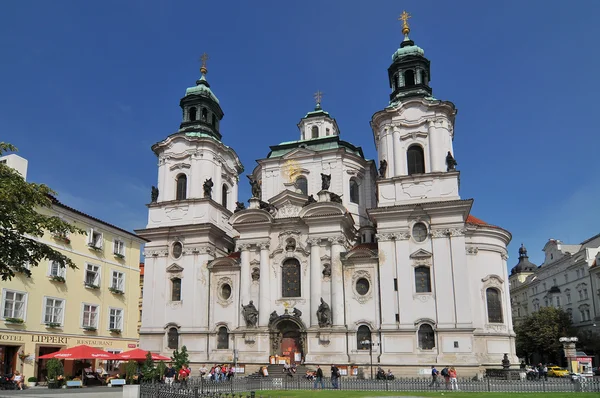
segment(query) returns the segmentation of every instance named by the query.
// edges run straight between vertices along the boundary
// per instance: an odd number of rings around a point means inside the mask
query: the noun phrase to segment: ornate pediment
[[[409,257],[414,260],[421,259],[427,259],[432,257],[432,253],[422,249],[420,249],[410,255]]]
[[[305,148],[297,148],[293,150],[282,156],[282,159],[289,159],[303,157],[307,156],[311,156],[315,154],[315,151]]]
[[[172,264],[166,268],[166,271],[172,273],[182,272],[183,270],[183,268],[177,264],[175,263]]]

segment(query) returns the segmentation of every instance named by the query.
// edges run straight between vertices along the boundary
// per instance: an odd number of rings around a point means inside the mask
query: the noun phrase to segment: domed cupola
[[[522,273],[531,273],[536,272],[537,266],[529,261],[527,251],[523,243],[519,249],[519,261],[517,265],[511,269],[511,275]]]
[[[204,53],[201,58],[202,64],[200,70],[201,74],[201,78],[196,81],[196,86],[192,87],[186,89],[186,95],[181,99],[180,103],[183,113],[183,120],[180,126],[180,132],[192,132],[208,134],[218,140],[221,140],[221,135],[219,131],[219,126],[224,114],[220,106],[218,99],[212,91],[206,77],[207,72],[206,63],[208,56]]]
[[[298,125],[300,132],[300,140],[306,140],[319,139],[334,136],[338,136],[340,133],[336,120],[327,112],[322,109],[321,102],[323,94],[318,90],[314,95],[316,105],[313,111],[307,113],[300,121]]]
[[[429,86],[430,76],[430,61],[424,57],[424,50],[416,45],[408,36],[410,29],[407,21],[411,16],[404,10],[399,19],[403,21],[403,27],[402,31],[404,38],[399,49],[392,55],[392,63],[388,70],[389,81],[392,92],[390,95],[390,103],[397,102],[406,97],[419,96],[427,97],[432,95],[432,90]]]

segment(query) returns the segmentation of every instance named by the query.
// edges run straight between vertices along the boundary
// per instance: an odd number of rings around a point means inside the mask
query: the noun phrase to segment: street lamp
[[[370,361],[370,367],[371,379],[373,379],[373,359],[372,352],[373,346],[379,345],[379,343],[374,343],[368,339],[364,339],[360,341],[361,346],[364,348],[369,347]]]

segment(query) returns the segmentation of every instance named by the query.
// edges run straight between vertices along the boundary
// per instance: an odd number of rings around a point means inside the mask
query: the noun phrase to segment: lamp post
[[[369,347],[370,361],[370,367],[371,379],[373,379],[373,359],[372,352],[373,346],[378,345],[380,344],[378,343],[374,343],[370,340],[369,339],[365,339],[360,341],[361,346],[364,348]]]

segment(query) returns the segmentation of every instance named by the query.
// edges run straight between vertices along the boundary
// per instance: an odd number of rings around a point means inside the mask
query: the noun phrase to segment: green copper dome
[[[219,101],[210,88],[205,78],[204,73],[201,78],[197,81],[197,85],[186,89],[186,95],[199,95],[207,97],[211,99],[217,103],[219,103]]]
[[[409,55],[415,55],[424,56],[424,50],[421,48],[415,45],[411,45],[409,46],[401,47],[393,54],[392,59],[393,62],[397,60],[399,58]]]

